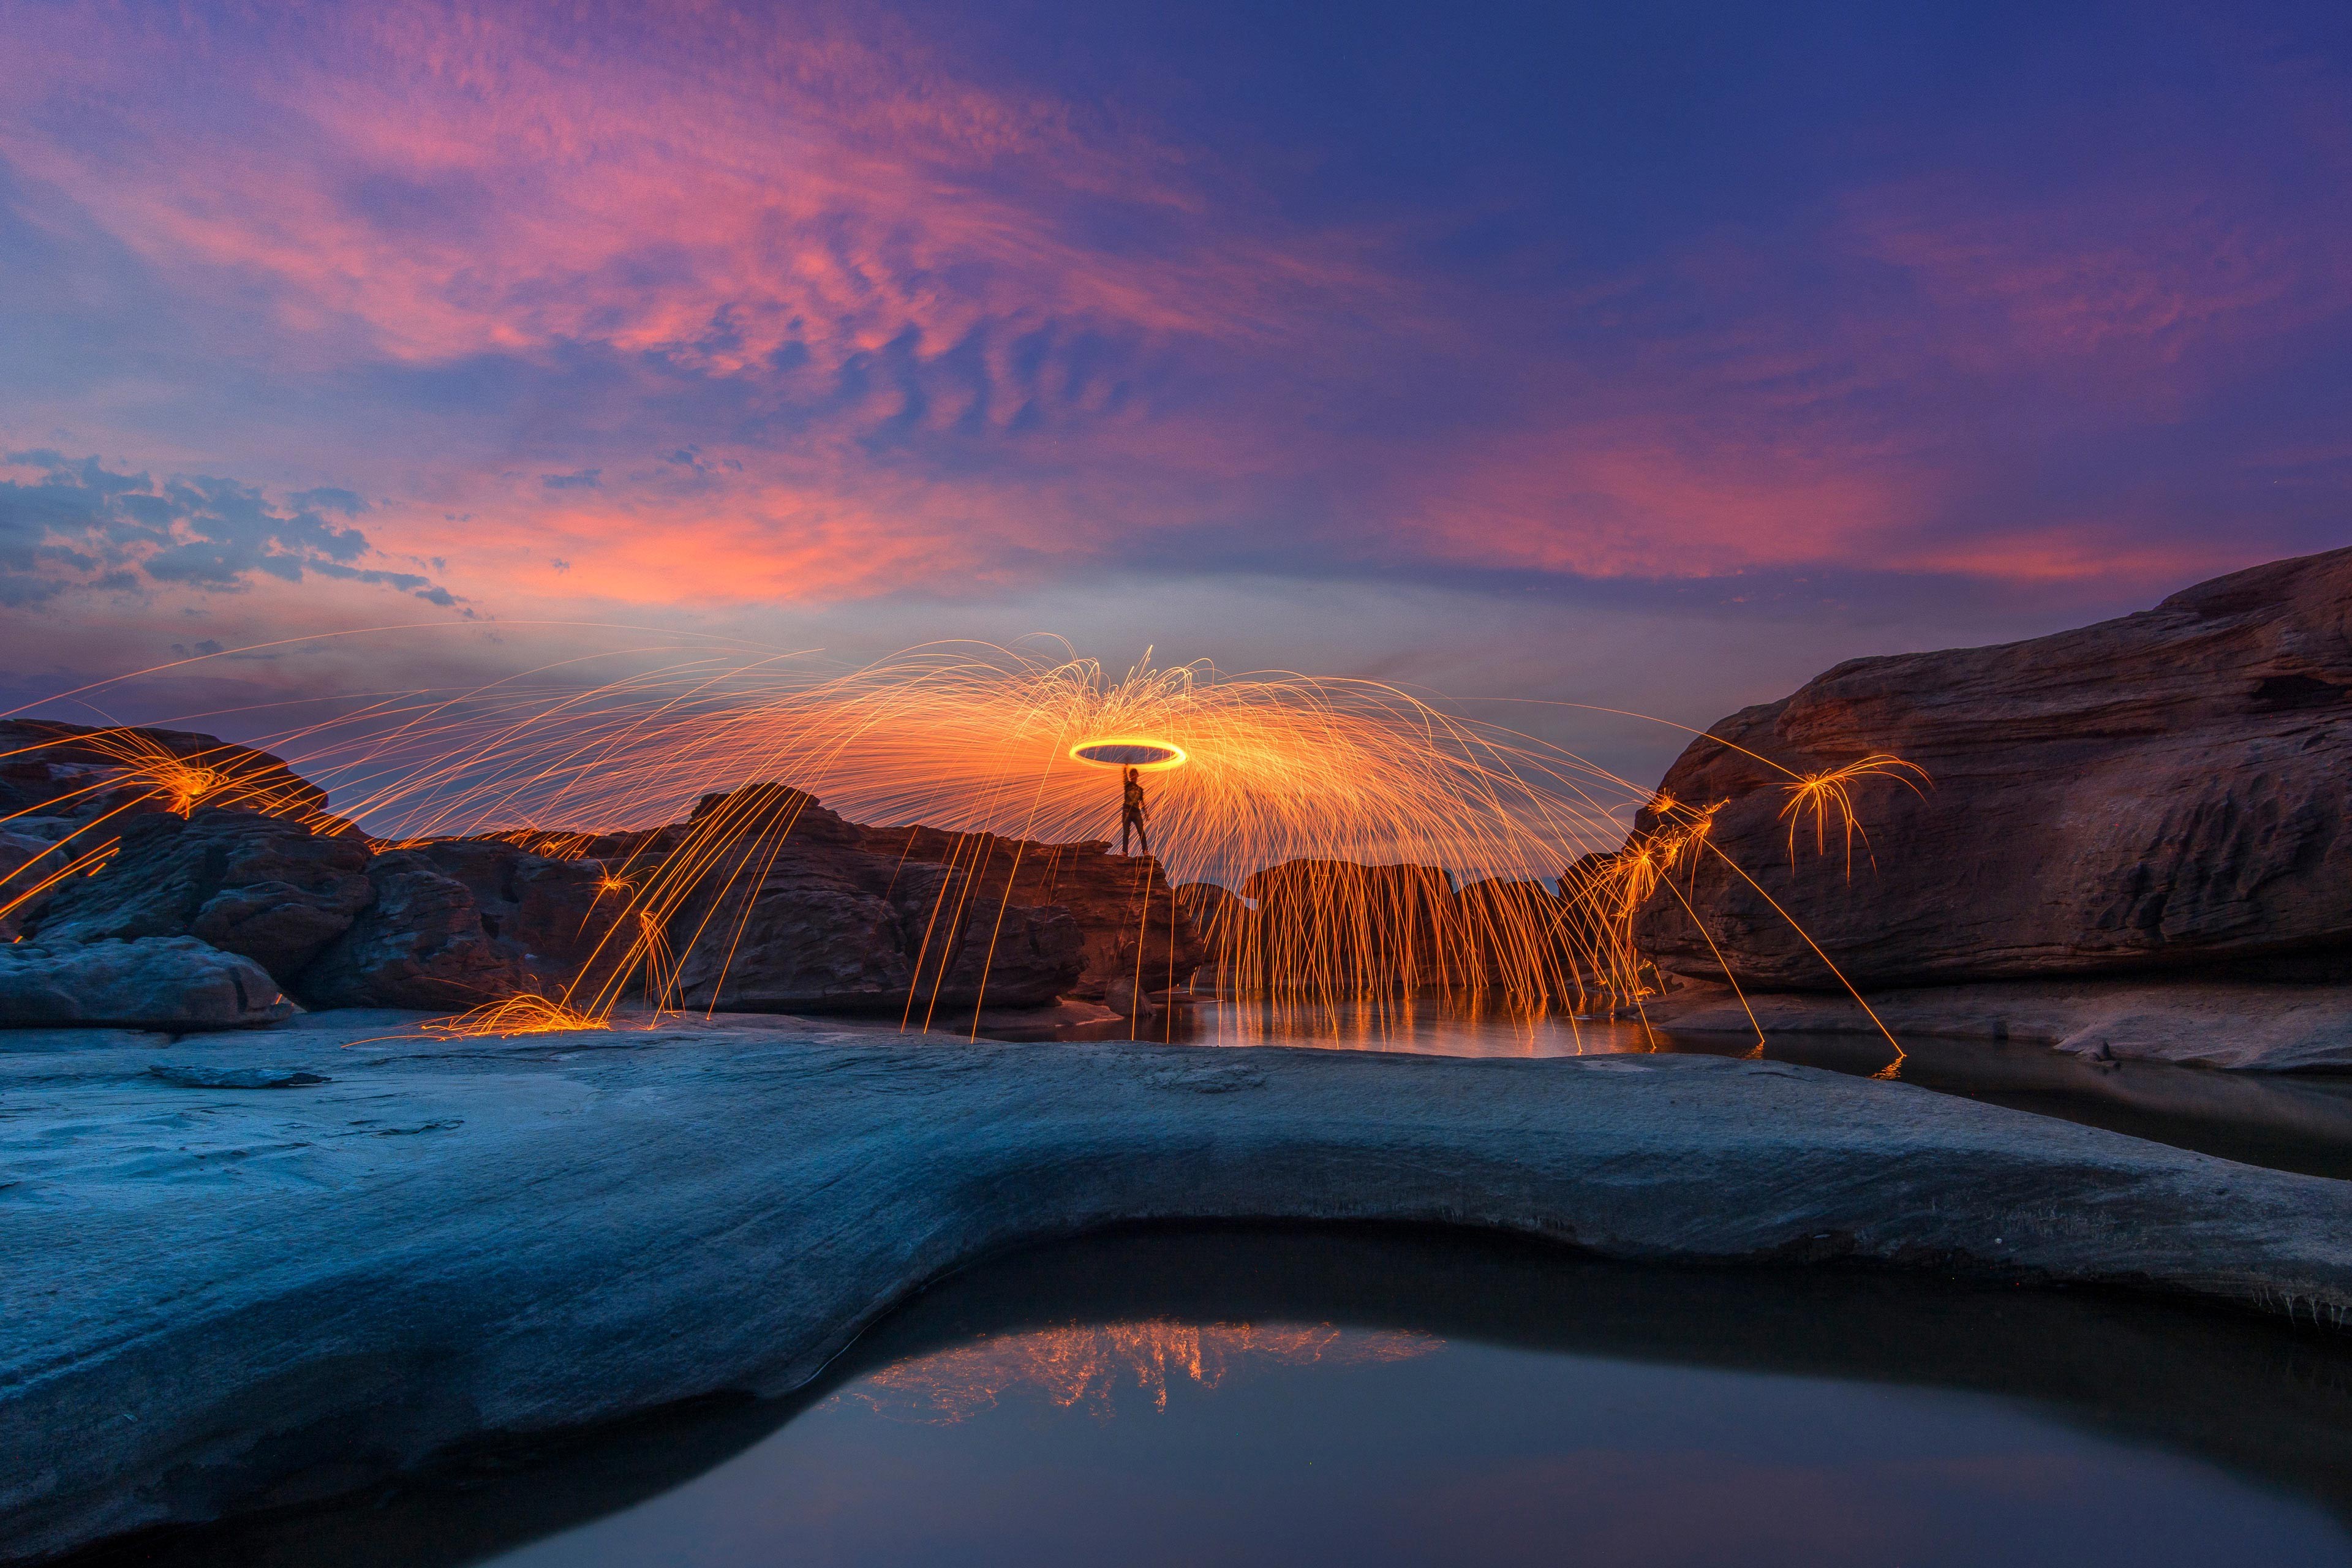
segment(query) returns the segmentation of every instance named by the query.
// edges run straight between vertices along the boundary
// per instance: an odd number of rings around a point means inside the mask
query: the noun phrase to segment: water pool
[[[1411,1231],[1191,1228],[1089,1237],[989,1261],[921,1293],[862,1339],[817,1385],[777,1405],[715,1404],[439,1472],[338,1507],[284,1514],[89,1561],[177,1567],[496,1563],[499,1568],[748,1568],[772,1564],[1232,1563],[2068,1564],[2352,1564],[2352,1353],[2333,1337],[2099,1293],[1986,1289],[1859,1269],[1646,1269],[1482,1237]]]

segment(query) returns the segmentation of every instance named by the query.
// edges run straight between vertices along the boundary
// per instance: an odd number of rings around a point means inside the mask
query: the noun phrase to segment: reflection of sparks
[[[1034,1394],[1061,1407],[1082,1409],[1101,1418],[1114,1415],[1117,1391],[1130,1387],[1147,1394],[1155,1409],[1165,1410],[1170,1375],[1210,1389],[1254,1366],[1364,1365],[1407,1360],[1442,1350],[1444,1341],[1423,1333],[1346,1330],[1325,1325],[1192,1324],[1161,1319],[1035,1330],[996,1337],[893,1364],[864,1378],[835,1399],[856,1399],[888,1418],[931,1424],[959,1423],[1017,1390]]]

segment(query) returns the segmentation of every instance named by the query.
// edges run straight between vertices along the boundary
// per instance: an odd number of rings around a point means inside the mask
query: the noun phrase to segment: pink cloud
[[[2221,374],[2352,301],[2345,225],[2288,231],[2221,198],[2221,175],[2019,200],[1942,177],[1861,191],[1776,233],[1703,232],[1606,276],[1533,268],[1506,290],[1431,268],[1411,221],[1380,233],[1284,219],[1203,153],[1083,106],[965,78],[923,41],[871,16],[679,5],[601,14],[404,0],[216,25],[139,6],[17,9],[0,0],[0,26],[43,111],[0,112],[0,157],[207,315],[263,324],[221,350],[276,371],[441,371],[489,356],[551,370],[589,354],[605,379],[551,413],[522,407],[494,428],[416,416],[390,456],[354,434],[330,459],[375,475],[372,540],[454,563],[447,581],[488,605],[572,562],[550,594],[648,603],[815,602],[908,587],[966,589],[1115,562],[1138,542],[1216,528],[1349,563],[1675,578],[1810,567],[1952,572],[2031,584],[2175,572],[2197,551],[2155,539],[2126,505],[2066,501],[2029,519],[1973,498],[2032,449],[2002,427],[2020,407],[2081,424],[2168,416]],[[651,456],[691,441],[711,460],[688,475]],[[594,468],[602,486],[550,491],[538,475]]]
[[[1939,351],[1974,372],[2013,374],[2025,366],[2095,365],[2116,395],[2134,401],[2179,391],[2183,362],[2280,341],[2352,305],[2352,237],[2343,226],[2281,223],[2258,202],[2226,201],[2211,178],[2192,175],[2162,189],[2107,189],[2026,202],[2003,201],[1948,177],[1874,192],[1852,203],[1850,225],[1864,253],[1904,269],[1937,313]]]
[[[985,321],[1093,319],[1121,331],[1218,337],[1275,329],[1293,312],[1284,296],[1349,279],[1359,270],[1342,255],[1309,256],[1231,234],[1192,235],[1172,250],[1108,257],[1060,234],[1056,205],[1081,195],[1183,217],[1201,205],[1165,150],[1072,123],[1064,109],[994,96],[945,78],[906,39],[887,51],[822,30],[692,10],[693,49],[593,47],[571,24],[517,6],[467,12],[412,3],[314,16],[238,60],[213,60],[251,95],[226,122],[189,117],[173,89],[189,43],[165,23],[124,21],[102,60],[56,30],[32,28],[36,69],[77,84],[120,117],[100,148],[13,125],[0,145],[20,168],[73,192],[116,235],[165,270],[217,269],[265,281],[298,332],[354,325],[378,353],[416,362],[584,342],[666,353],[707,373],[737,374],[794,344],[830,367],[914,331],[930,346],[950,344]],[[414,196],[406,214],[371,210],[370,194]]]

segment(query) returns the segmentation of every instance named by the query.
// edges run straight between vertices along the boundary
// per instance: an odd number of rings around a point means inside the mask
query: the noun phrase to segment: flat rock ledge
[[[2129,1285],[2341,1326],[2352,1303],[2352,1184],[2271,1172],[1923,1090],[1773,1063],[1685,1057],[1472,1060],[1298,1049],[982,1044],[825,1028],[785,1018],[446,1045],[397,1036],[398,1020],[324,1014],[289,1028],[174,1043],[123,1031],[19,1032],[0,1064],[0,1557],[25,1562],[155,1522],[192,1521],[359,1489],[454,1445],[581,1426],[722,1390],[777,1395],[803,1383],[907,1292],[991,1250],[1129,1221],[1219,1219],[1439,1222],[1549,1238],[1621,1258],[1794,1263],[1853,1258],[1991,1278]],[[294,1087],[215,1088],[150,1072],[159,1060],[327,1079]]]
[[[2147,1060],[2242,1071],[2352,1073],[2352,986],[2205,981],[2060,980],[1980,983],[1864,992],[1871,1007],[1901,1039],[1926,1036],[2044,1044],[2063,1052],[2097,1061]],[[1686,982],[1684,988],[1646,1007],[1652,1022],[1673,1031],[1691,1033],[1878,1033],[1878,1028],[1849,995],[1749,992],[1745,1008],[1728,985]]]

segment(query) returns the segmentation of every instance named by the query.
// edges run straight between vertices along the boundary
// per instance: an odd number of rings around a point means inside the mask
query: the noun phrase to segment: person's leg
[[[1130,830],[1135,826],[1135,820],[1131,812],[1123,811],[1121,822],[1120,853],[1123,857],[1129,853],[1129,839]]]
[[[1139,816],[1136,828],[1142,854],[1146,857],[1150,857],[1151,853],[1147,829]]]

